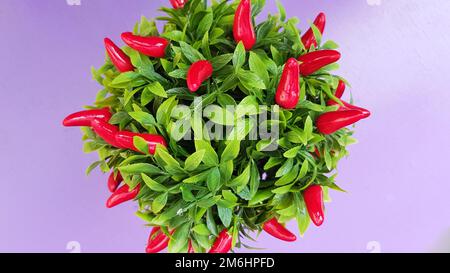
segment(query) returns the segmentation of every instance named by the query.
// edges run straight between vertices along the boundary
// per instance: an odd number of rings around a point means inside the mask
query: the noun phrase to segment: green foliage
[[[100,159],[92,164],[87,172],[99,166],[102,171],[119,170],[127,183],[134,186],[141,182],[138,216],[149,224],[176,230],[169,243],[169,251],[182,252],[187,250],[187,241],[191,240],[197,251],[207,251],[215,237],[224,228],[232,230],[234,235],[247,236],[246,231],[261,230],[261,224],[276,214],[283,223],[295,219],[303,236],[310,222],[301,193],[311,184],[319,184],[326,188],[341,190],[335,183],[333,174],[340,159],[348,154],[346,146],[355,142],[349,129],[344,129],[325,137],[315,130],[313,122],[319,114],[333,109],[325,105],[341,78],[331,74],[332,65],[317,74],[301,79],[302,96],[298,107],[293,111],[280,110],[280,118],[279,122],[280,132],[277,151],[263,151],[270,143],[264,140],[249,140],[247,127],[260,125],[251,123],[251,117],[259,113],[246,111],[252,106],[262,105],[270,107],[274,104],[274,96],[283,66],[287,59],[306,53],[297,26],[298,18],[286,19],[285,9],[277,2],[280,14],[270,16],[255,27],[258,42],[250,52],[246,52],[242,43],[236,45],[233,39],[232,26],[237,2],[215,1],[208,7],[200,0],[192,0],[182,9],[160,8],[166,14],[156,19],[165,22],[164,30],[159,34],[154,22],[142,17],[133,32],[142,35],[160,35],[171,41],[164,59],[149,58],[128,47],[123,47],[137,69],[133,72],[119,73],[108,59],[99,69],[92,69],[93,78],[103,87],[97,96],[94,107],[110,107],[114,113],[111,122],[127,130],[135,132],[161,134],[169,144],[167,149],[159,147],[155,156],[112,148],[88,129],[83,129],[84,152],[98,151]],[[221,117],[200,117],[187,120],[184,114],[172,116],[171,111],[178,105],[186,105],[187,112],[195,112],[194,101],[196,97],[201,99],[204,107],[214,104],[226,116],[226,105],[239,105],[235,140],[205,140],[185,141],[181,139],[187,131],[177,132],[171,130],[177,122],[184,121],[191,125],[195,134],[200,134],[198,127],[207,122],[221,123]],[[187,71],[192,62],[208,59],[214,67],[213,77],[195,94],[189,93],[185,81]],[[265,0],[253,1],[253,16],[262,10]],[[134,143],[139,150],[149,153],[142,138],[135,138]],[[337,44],[327,40],[319,49],[336,49]],[[268,180],[262,181],[260,176],[265,172],[270,174]],[[313,156],[316,147],[320,151],[321,157]],[[315,36],[322,39],[319,32],[314,28]],[[240,246],[239,238],[234,241]]]

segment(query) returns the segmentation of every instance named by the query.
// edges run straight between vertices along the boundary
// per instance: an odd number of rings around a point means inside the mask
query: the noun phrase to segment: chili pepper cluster
[[[311,26],[297,41],[303,48],[293,50],[301,53],[298,55],[288,54],[271,92],[267,92],[267,101],[278,105],[282,108],[284,120],[288,120],[294,113],[299,113],[298,118],[312,108],[307,108],[303,102],[313,95],[304,93],[309,79],[320,79],[323,74],[329,79],[327,68],[339,61],[341,55],[337,50],[320,47],[320,40],[325,28],[326,18],[324,13],[320,13]],[[302,146],[284,150],[286,160],[276,174],[278,180],[273,184],[284,186],[306,177],[305,165],[312,164],[312,160],[326,160],[326,167],[331,164],[329,154],[336,156],[337,150],[320,147],[320,141],[337,134],[344,138],[348,131],[346,127],[370,116],[370,111],[341,100],[346,88],[345,80],[339,78],[334,90],[324,96],[313,99],[322,101],[321,109],[327,109],[315,115],[314,126],[317,134],[304,140],[304,131],[299,129],[290,131],[284,138],[296,143],[305,143],[315,138],[317,143],[310,147],[303,145],[309,151],[301,156],[305,158],[302,164],[293,164],[289,154],[293,151],[299,153]],[[113,151],[127,154],[129,160],[136,158],[142,159],[154,156],[158,149],[164,149],[169,157],[171,151],[175,153],[174,145],[179,145],[166,134],[143,133],[135,126],[119,125],[111,123],[111,119],[119,114],[116,108],[105,107],[77,112],[66,117],[63,122],[64,126],[72,127],[77,126],[87,128],[110,149],[116,158],[120,154]],[[233,226],[232,231],[225,223],[220,231],[211,226],[211,210],[200,207],[195,215],[186,216],[186,221],[199,214],[201,220],[205,214],[209,225],[198,223],[193,230],[207,239],[202,241],[199,236],[188,236],[184,250],[192,254],[198,249],[212,253],[227,253],[235,246],[237,238],[244,229],[261,230],[274,237],[287,242],[297,241],[297,236],[283,225],[289,217],[272,209],[266,211],[250,206],[243,206],[243,209],[226,210],[231,218],[238,211],[239,217],[233,219],[246,219],[239,225]],[[117,74],[135,73],[142,70],[141,64],[133,62],[132,51],[152,61],[160,60],[161,64],[168,66],[168,59],[181,60],[172,42],[181,42],[179,37],[170,39],[154,35],[140,35],[135,31],[122,33],[121,38],[128,48],[124,51],[109,38],[103,39],[107,55]],[[324,198],[324,188],[338,188],[334,183],[328,182],[324,185],[320,181],[329,181],[322,175],[318,177],[316,167],[314,179],[296,190],[288,189],[285,194],[282,186],[268,193],[263,186],[262,179],[252,200],[258,197],[259,203],[270,207],[266,200],[277,197],[287,199],[279,201],[272,199],[273,207],[281,207],[280,211],[286,211],[292,207],[297,210],[300,203],[304,205],[303,219],[311,220],[316,226],[321,226],[325,220]],[[216,6],[216,11],[231,9],[234,13],[227,16],[232,17],[231,35],[234,41],[217,39],[216,43],[223,43],[223,48],[232,47],[237,48],[241,43],[246,52],[258,52],[270,49],[274,56],[277,50],[264,43],[265,37],[257,37],[262,31],[264,24],[255,27],[251,0],[241,0],[237,5],[231,5],[224,1]],[[206,56],[181,67],[185,74],[174,81],[178,86],[173,92],[181,97],[201,96],[210,86],[224,81],[214,79],[225,65],[219,66],[204,41],[205,35],[198,45]],[[162,196],[166,203],[170,191],[162,182],[171,179],[180,182],[179,170],[172,171],[175,175],[157,180],[146,176],[145,183],[138,181],[133,187],[124,181],[124,174],[114,167],[114,162],[111,158],[113,170],[108,177],[107,187],[111,194],[106,203],[107,208],[111,208],[130,200],[140,200],[140,195],[150,191],[167,191]],[[152,227],[146,249],[146,253],[155,253],[166,249],[172,241],[176,240],[185,225],[159,225],[151,218]],[[173,9],[164,8],[174,18],[170,20],[172,28],[183,27],[177,20],[187,13],[192,13],[201,8],[201,0],[170,0]],[[123,113],[132,111],[126,102],[127,93],[122,94],[115,89],[109,102],[114,101],[126,109]],[[183,193],[183,198],[192,199],[194,189],[202,192],[202,187],[186,189],[182,185],[172,191]],[[270,169],[282,163],[279,159],[269,157],[264,167]],[[224,207],[227,202],[237,197],[231,192],[222,193]],[[224,17],[216,21],[200,21],[200,27],[217,25]],[[208,35],[222,35],[226,32],[216,26]],[[186,32],[173,29],[172,35],[187,36]],[[235,98],[221,94],[222,101],[233,102]],[[137,85],[121,92],[136,92],[141,91]],[[262,60],[259,64],[265,64],[269,66],[274,62]],[[155,123],[151,119],[147,119],[142,126]],[[182,96],[176,92],[179,89],[188,90]],[[283,207],[282,202],[292,202],[291,207]],[[215,178],[209,175],[204,180],[208,183]],[[222,165],[211,169],[217,170],[220,176]],[[179,168],[179,162],[172,163],[175,169]],[[246,89],[245,85],[237,85],[233,87]],[[145,143],[145,149],[138,145],[138,142]],[[263,157],[258,153],[254,152],[256,158]],[[251,214],[248,218],[244,218],[243,213]],[[205,242],[214,238],[212,245]],[[222,209],[221,220],[226,219]],[[149,171],[158,174],[157,168]],[[245,169],[242,174],[237,173],[238,178],[245,174]],[[162,133],[165,128],[157,127]],[[160,100],[156,105],[163,106]],[[251,157],[250,162],[256,161]],[[289,178],[292,171],[294,176]],[[208,184],[209,189],[214,187]],[[175,215],[181,214],[178,210]],[[161,79],[156,77],[154,81]]]

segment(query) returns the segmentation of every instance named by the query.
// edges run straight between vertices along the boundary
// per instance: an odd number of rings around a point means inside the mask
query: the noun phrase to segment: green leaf
[[[168,197],[168,193],[166,192],[164,193],[163,193],[154,199],[151,206],[153,213],[158,213],[166,206]]]
[[[174,253],[178,253],[182,251],[183,249],[187,249],[189,234],[191,225],[189,222],[182,225],[176,229],[171,238],[169,242],[168,247],[169,252]]]
[[[294,184],[291,184],[277,188],[271,191],[274,193],[277,194],[283,194],[288,193],[291,189],[293,185]]]
[[[242,42],[238,42],[240,43],[237,45],[233,55],[232,61],[233,59],[233,64],[235,71],[238,71],[244,64],[246,60],[246,51],[244,46]]]
[[[164,192],[168,190],[166,187],[159,183],[154,180],[145,174],[141,174],[143,180],[146,185],[152,190],[158,192]]]
[[[209,174],[207,178],[207,184],[208,188],[211,192],[215,192],[220,188],[221,184],[220,182],[221,182],[220,172],[218,167],[215,167],[211,169]]]
[[[192,171],[196,170],[202,161],[205,154],[205,150],[201,150],[197,151],[188,157],[185,162],[185,167],[183,168],[187,171]]]
[[[270,190],[261,190],[256,193],[256,194],[249,202],[249,204],[250,206],[258,204],[270,198],[275,194]]]
[[[229,53],[227,54],[225,54],[217,56],[211,59],[210,61],[213,67],[214,72],[215,71],[219,71],[221,69],[231,61],[233,57],[233,54]]]
[[[167,126],[168,123],[173,109],[177,104],[176,96],[171,96],[173,97],[170,97],[161,104],[158,109],[156,115],[156,120],[161,124],[165,126]]]
[[[205,57],[197,50],[188,44],[184,42],[180,42],[181,50],[184,56],[192,63],[202,60],[205,60]]]
[[[262,79],[265,85],[268,86],[270,81],[269,79],[269,75],[267,71],[266,66],[259,56],[255,53],[254,52],[250,52],[249,63],[250,71],[251,71],[258,75],[260,79]]]
[[[241,174],[237,177],[232,180],[228,185],[228,186],[233,187],[242,187],[248,184],[250,177],[250,164],[247,165],[247,166]]]
[[[209,171],[204,171],[206,172],[201,172],[201,173],[190,177],[184,180],[183,179],[183,183],[191,184],[196,183],[202,182],[206,180],[209,174]]]
[[[159,168],[151,164],[145,163],[135,163],[137,164],[132,164],[124,166],[119,167],[120,172],[122,173],[135,174],[140,174],[145,173],[151,175],[160,174],[163,172]]]
[[[145,112],[140,111],[138,112],[130,112],[128,113],[133,119],[137,121],[145,127],[148,126],[152,126],[156,125],[156,122],[154,117],[150,114]]]
[[[199,207],[204,208],[209,208],[213,206],[219,201],[221,197],[219,196],[213,196],[215,197],[204,198],[198,201],[197,204]]]
[[[235,203],[239,200],[238,199],[230,190],[223,190],[222,192],[222,196],[223,196],[225,200],[227,200],[233,203]]]
[[[309,170],[309,163],[307,159],[305,159],[301,166],[300,171],[298,175],[297,179],[301,179],[301,178],[305,177],[305,176]]]
[[[217,206],[219,217],[224,226],[228,228],[230,226],[232,218],[232,209],[219,206]]]
[[[137,136],[134,136],[133,139],[133,145],[141,152],[145,154],[147,154],[149,153],[149,149],[147,141],[141,137]]]
[[[235,140],[231,141],[229,141],[226,147],[222,153],[221,158],[221,162],[225,162],[227,161],[236,159],[239,153],[240,149],[240,145],[241,141]]]
[[[277,178],[282,176],[286,174],[292,169],[294,161],[290,158],[291,159],[287,159],[284,164],[280,167],[276,173],[276,176]]]
[[[203,140],[195,140],[195,146],[197,151],[204,150],[205,153],[203,158],[203,162],[208,166],[217,166],[219,163],[218,155],[212,147],[209,141]]]
[[[206,223],[208,228],[212,234],[216,236],[218,235],[218,231],[217,228],[211,208],[210,207],[207,211],[206,219]]]
[[[152,82],[154,83],[150,83],[146,88],[146,89],[155,95],[160,97],[167,98],[167,94],[162,85],[158,82]]]
[[[297,163],[288,173],[284,175],[274,183],[277,186],[283,186],[288,184],[294,181],[296,178],[299,172],[299,166]]]
[[[253,72],[241,69],[240,69],[238,73],[238,78],[242,85],[249,90],[251,90],[254,88],[259,89],[263,89],[267,88],[263,81],[258,75]]]
[[[210,12],[206,14],[200,22],[197,27],[197,31],[198,37],[203,37],[205,33],[209,31],[213,23],[213,14]]]
[[[286,11],[284,7],[279,0],[277,0],[276,3],[278,9],[280,14],[280,19],[281,21],[285,21],[286,17]]]
[[[283,155],[285,158],[295,158],[300,150],[301,148],[301,146],[297,146],[297,147],[292,148],[285,152]]]
[[[199,224],[193,227],[193,231],[198,234],[202,235],[209,236],[211,233],[206,225],[202,223],[203,224]]]
[[[186,187],[185,186],[181,186],[180,188],[182,195],[183,200],[187,202],[191,202],[196,200],[195,196],[192,194],[191,190],[190,190]]]

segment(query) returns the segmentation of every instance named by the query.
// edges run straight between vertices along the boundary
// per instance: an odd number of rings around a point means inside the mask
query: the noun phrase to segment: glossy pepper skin
[[[109,176],[107,185],[110,192],[114,193],[117,189],[120,184],[123,180],[122,176],[121,175],[119,171],[116,176],[113,171]]]
[[[183,8],[188,1],[189,0],[170,0],[171,3],[174,9],[179,9]]]
[[[317,42],[314,35],[313,31],[311,28],[302,36],[302,40],[304,47],[308,50],[310,49],[313,44],[315,48],[316,46],[317,48]],[[326,21],[326,15],[322,12],[318,14],[318,15],[314,21],[313,24],[317,27],[321,34],[323,34],[325,29]]]
[[[144,37],[135,35],[130,32],[126,32],[121,35],[122,39],[127,45],[141,53],[148,56],[156,58],[161,58],[165,57],[165,50],[169,43],[166,39],[159,37],[151,36],[153,37]]]
[[[303,76],[308,76],[314,73],[320,69],[328,65],[336,62],[340,59],[341,55],[338,51],[334,50],[320,50],[318,51],[314,51],[301,56],[297,59],[301,62],[300,67],[300,74]]]
[[[123,72],[127,72],[132,71],[134,70],[134,66],[133,66],[129,57],[116,45],[108,38],[104,39],[105,48],[109,57],[111,61],[118,70],[123,73]]]
[[[278,87],[275,96],[275,100],[278,105],[285,109],[293,109],[296,107],[299,100],[300,93],[299,76],[299,67],[298,62],[295,58],[291,58],[286,62]]]
[[[120,131],[116,133],[115,138],[116,143],[122,148],[127,149],[134,150],[132,151],[140,152],[135,146],[133,142],[133,140],[134,136],[138,136],[142,138],[147,141],[149,148],[149,153],[153,155],[155,154],[156,148],[158,144],[165,146],[167,146],[165,139],[161,136],[160,135],[146,134],[142,134],[125,131]]]
[[[109,198],[106,203],[107,208],[111,208],[130,200],[134,199],[138,194],[140,190],[140,185],[136,186],[133,190],[130,191],[130,189],[128,185],[123,185],[112,194]]]
[[[162,231],[160,227],[154,227],[151,232],[149,237],[148,242],[146,249],[146,253],[157,253],[167,248],[170,238],[163,232]]]
[[[110,124],[106,120],[102,119],[95,119],[93,120],[92,120],[91,124],[93,131],[107,143],[115,147],[120,147],[118,143],[116,141],[116,135],[118,131],[118,127]]]
[[[344,81],[340,80],[339,81],[339,82],[335,92],[335,96],[338,98],[341,98],[343,95],[345,91],[346,87],[346,85]]]
[[[331,134],[343,128],[353,124],[368,116],[359,110],[342,110],[340,111],[328,112],[318,117],[316,121],[316,125],[319,132],[326,135]]]
[[[67,127],[82,126],[86,127],[91,125],[92,120],[96,119],[105,120],[109,120],[112,116],[110,112],[109,108],[104,108],[100,109],[88,110],[78,112],[71,114],[64,119],[63,121],[63,125]]]
[[[304,199],[307,209],[308,213],[313,223],[317,226],[319,226],[323,224],[324,220],[324,213],[323,192],[322,187],[318,185],[313,185],[309,187],[303,192],[303,195]]]
[[[192,248],[192,244],[191,240],[189,240],[188,245],[188,253],[195,253],[195,251],[193,247]]]
[[[272,218],[263,225],[263,230],[274,237],[284,241],[291,242],[296,241],[296,236],[282,225],[278,222],[276,218]]]
[[[231,250],[232,244],[232,236],[229,234],[227,229],[223,229],[220,233],[209,252],[210,253],[227,253]]]
[[[355,110],[356,110],[360,111],[363,117],[364,118],[368,118],[371,114],[369,110],[353,105],[341,100],[341,101],[344,106],[339,105],[338,103],[333,100],[326,101],[328,106],[339,106],[339,107],[338,111]]]
[[[191,65],[187,73],[187,83],[188,87],[191,92],[196,92],[201,86],[203,82],[211,76],[213,72],[213,68],[211,63],[209,61],[205,60],[201,60],[196,62]]]
[[[251,0],[241,0],[241,1],[235,13],[233,29],[233,33],[236,44],[242,41],[244,46],[247,51],[252,49],[252,48],[256,42],[256,36],[252,20],[251,9]]]

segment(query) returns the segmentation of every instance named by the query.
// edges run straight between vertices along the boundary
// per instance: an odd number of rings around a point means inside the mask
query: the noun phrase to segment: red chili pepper
[[[267,233],[281,240],[291,242],[296,241],[296,236],[282,225],[278,222],[276,218],[273,218],[265,223],[264,222],[263,228]]]
[[[134,67],[131,62],[130,58],[116,45],[108,38],[105,38],[104,41],[105,47],[108,55],[111,61],[118,70],[123,73],[124,72],[133,71]]]
[[[369,110],[353,105],[341,100],[341,101],[344,106],[339,105],[338,103],[333,100],[326,101],[328,106],[335,106],[335,105],[339,106],[338,112],[339,111],[353,110],[357,110],[359,111],[363,114],[363,118],[368,118],[371,114]]]
[[[308,213],[313,223],[317,226],[319,226],[323,224],[324,220],[324,213],[323,192],[322,187],[318,185],[312,185],[307,188],[303,193],[304,200],[307,208]]]
[[[183,8],[188,1],[189,0],[170,0],[171,3],[174,9],[178,9]]]
[[[316,125],[320,133],[328,135],[333,133],[345,127],[355,123],[362,119],[368,116],[358,110],[340,110],[342,111],[337,111],[325,113],[318,117],[316,121]]]
[[[120,146],[117,142],[116,139],[116,135],[118,131],[118,130],[117,126],[112,125],[107,122],[106,120],[100,119],[96,119],[92,120],[91,125],[95,133],[100,137],[107,143],[115,147],[120,148]]]
[[[319,159],[321,156],[321,155],[319,150],[316,146],[314,152],[314,153]]]
[[[339,82],[337,88],[335,92],[335,96],[338,98],[341,98],[344,93],[344,92],[346,88],[345,82],[341,80],[339,80]]]
[[[127,201],[134,199],[138,194],[140,190],[140,184],[138,184],[131,192],[128,185],[124,185],[115,191],[109,198],[106,203],[107,208],[111,208],[116,206]]]
[[[111,114],[109,108],[105,108],[101,109],[87,110],[74,113],[66,117],[63,121],[63,125],[68,127],[79,126],[91,126],[91,124],[92,120],[97,119],[109,120],[111,116]]]
[[[153,155],[155,153],[157,145],[160,144],[164,146],[167,146],[165,139],[161,136],[160,135],[146,134],[142,134],[125,131],[119,131],[115,136],[115,140],[116,142],[121,148],[133,150],[137,152],[141,152],[134,146],[133,140],[134,136],[138,136],[142,138],[147,141],[149,148],[149,153]]]
[[[211,76],[213,72],[213,68],[211,63],[209,61],[205,60],[201,60],[196,62],[191,65],[188,71],[187,76],[187,83],[188,87],[191,92],[196,92],[200,87],[203,82]]]
[[[157,58],[161,58],[165,57],[165,50],[169,43],[166,39],[159,37],[151,36],[153,37],[144,37],[135,35],[130,32],[126,32],[121,35],[122,39],[127,45],[143,54],[148,56]]]
[[[244,46],[247,51],[253,47],[256,42],[256,36],[252,20],[251,9],[251,0],[242,0],[237,8],[234,19],[233,32],[234,38],[237,44],[242,41]]]
[[[320,50],[318,51],[314,51],[306,54],[299,57],[298,60],[302,62],[300,65],[300,74],[303,76],[308,76],[314,73],[320,69],[328,65],[338,61],[342,55],[338,51],[332,50]]]
[[[310,28],[302,37],[302,41],[306,49],[309,50],[311,47],[311,45],[314,45],[314,47],[317,47],[317,42],[315,38],[313,30]],[[317,27],[321,34],[323,34],[325,28],[326,22],[326,18],[325,14],[321,12],[315,19],[313,24]]]
[[[109,177],[108,180],[108,188],[111,193],[115,192],[120,184],[123,180],[122,176],[121,175],[119,171],[116,176],[115,176],[114,172],[112,172]]]
[[[160,227],[154,227],[151,232],[148,240],[148,244],[146,248],[146,253],[157,253],[167,248],[170,238],[163,232],[162,232]],[[172,230],[171,235],[173,232]]]
[[[189,240],[188,245],[188,253],[195,253],[195,251],[193,247],[192,248],[192,244],[191,240]]]
[[[231,250],[232,246],[232,236],[229,234],[227,229],[223,229],[220,233],[209,252],[210,253],[227,253]]]
[[[299,68],[298,61],[294,58],[290,58],[286,63],[278,86],[275,97],[276,103],[282,107],[286,109],[293,109],[296,107],[299,100],[300,93],[299,76]]]

